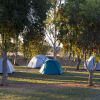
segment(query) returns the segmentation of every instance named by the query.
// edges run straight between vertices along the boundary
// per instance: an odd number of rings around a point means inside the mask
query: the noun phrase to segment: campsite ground
[[[87,82],[88,84],[88,73],[84,70],[82,68],[78,71],[75,70],[75,67],[65,66],[63,66],[64,72],[62,75],[43,75],[38,72],[40,70],[38,69],[30,69],[24,66],[15,66],[16,72],[12,74],[9,74],[9,79],[8,77],[9,83],[9,85],[5,87],[1,87],[0,85],[0,100],[100,100],[100,71],[98,71],[94,74],[94,78],[93,80],[95,84],[93,87],[88,87]],[[1,80],[1,75],[0,78]]]

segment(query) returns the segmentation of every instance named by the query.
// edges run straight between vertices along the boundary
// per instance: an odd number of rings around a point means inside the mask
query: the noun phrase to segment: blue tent
[[[88,59],[87,64],[88,68],[91,70],[93,70],[94,67],[96,62],[96,57],[92,56]],[[96,70],[100,70],[100,62],[98,62]],[[86,69],[86,66],[84,66],[84,69]]]
[[[13,73],[15,70],[12,64],[8,59],[7,62],[7,67],[8,73]],[[3,59],[1,57],[0,62],[0,73],[4,73],[1,71],[3,71],[2,66]]]
[[[60,64],[55,60],[51,59],[50,59],[46,61],[45,62],[42,66],[40,70],[40,73],[45,74],[59,74],[59,75],[63,73],[63,69],[62,69]]]

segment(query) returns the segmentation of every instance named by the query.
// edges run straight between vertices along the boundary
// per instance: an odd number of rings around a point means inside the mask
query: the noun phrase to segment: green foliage
[[[0,0],[0,34],[4,34],[4,43],[5,41],[4,45],[6,45],[7,52],[8,50],[9,52],[9,47],[11,52],[11,47],[13,48],[15,44],[15,48],[16,50],[16,45],[18,45],[18,44],[16,41],[14,45],[11,43],[11,38],[12,38],[17,41],[18,39],[19,34],[21,34],[23,35],[24,45],[25,48],[27,48],[26,51],[29,47],[30,48],[32,53],[32,49],[35,49],[30,45],[30,41],[32,43],[36,41],[37,39],[38,41],[38,35],[40,35],[41,38],[39,40],[37,44],[37,47],[39,47],[43,44],[41,42],[43,39],[43,32],[44,21],[46,17],[46,13],[50,7],[51,5],[51,1],[47,0],[41,0],[43,1],[39,0]],[[27,27],[27,31],[28,30],[30,31],[25,32],[22,34],[22,32],[25,27]],[[35,17],[33,18],[33,20],[31,16]],[[36,42],[35,45],[36,47]]]
[[[65,45],[68,44],[69,46],[67,47],[71,48],[71,51],[75,51],[79,53],[79,51],[77,49],[78,47],[82,53],[87,52],[88,54],[92,54],[94,52],[98,54],[100,51],[100,36],[99,38],[100,32],[100,28],[99,30],[100,24],[100,0],[66,0],[66,1],[65,5],[62,5],[62,10],[61,8],[62,12],[61,15],[66,22],[64,22],[61,18],[60,23],[60,30],[61,28],[60,33],[61,33],[59,37],[60,41]],[[76,48],[76,51],[75,49]]]
[[[22,34],[24,40],[23,43],[22,48],[21,50],[26,58],[28,58],[26,57],[30,58],[35,55],[40,54],[46,53],[45,51],[49,49],[44,45],[43,46],[44,36],[44,20],[45,20],[47,15],[46,14],[46,13],[50,7],[51,6],[51,2],[48,0],[42,0],[42,1],[40,0],[36,1],[38,0],[33,0],[31,4],[31,9],[33,9],[33,12],[31,12],[32,16],[33,14],[34,20],[31,18],[29,17],[32,17],[30,15],[28,16],[30,19],[29,20],[31,24],[28,24],[27,28],[26,26],[26,30],[29,30],[27,31]]]
[[[24,56],[26,58],[33,58],[31,57],[41,54],[45,54],[43,55],[47,54],[47,53],[49,50],[49,46],[45,45],[44,42],[45,41],[40,42],[36,40],[34,41],[35,40],[31,41],[28,41],[28,42],[24,44],[20,44],[20,48],[19,46],[20,50],[20,51]]]
[[[15,26],[13,27],[17,30],[16,31],[20,32],[21,31],[28,20],[27,19],[27,15],[29,11],[29,5],[28,5],[30,0],[20,0],[22,1],[18,0],[0,0],[1,7],[3,7],[2,17],[0,17],[1,20],[2,18],[2,24],[0,22],[1,26],[3,24],[4,26],[9,22]],[[11,28],[10,29],[11,31]]]
[[[29,0],[20,0],[22,1],[18,0],[0,0],[0,9],[3,9],[1,10],[0,11],[0,31],[1,37],[0,37],[2,40],[2,46],[1,50],[5,49],[7,51],[5,52],[12,51],[15,49],[10,50],[12,49],[10,48],[15,48],[15,47],[11,42],[12,37],[13,39],[17,39],[18,37],[18,36],[23,29],[25,25],[27,25],[28,22],[27,15],[29,11],[29,7],[30,8],[28,4],[29,2]],[[15,45],[17,45],[16,43]]]

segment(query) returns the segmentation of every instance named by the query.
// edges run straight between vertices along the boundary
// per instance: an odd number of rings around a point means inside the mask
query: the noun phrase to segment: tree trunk
[[[57,54],[55,42],[53,48],[53,54],[55,60],[57,56]]]
[[[68,59],[71,60],[71,52],[69,52]]]
[[[93,75],[93,71],[89,71],[88,83],[89,86],[93,86],[93,79],[92,81]]]
[[[81,61],[80,56],[78,56],[78,59],[77,66],[76,70],[79,70],[79,68]]]
[[[89,72],[89,71],[86,60],[87,58],[87,56],[85,52],[84,55],[84,64],[88,72]]]
[[[90,70],[87,65],[86,58],[87,56],[85,52],[84,61],[87,71],[89,72],[88,80],[88,84],[89,86],[93,86],[93,79],[92,81],[94,70],[96,69]]]
[[[14,52],[14,65],[18,65],[17,62],[18,49],[18,44],[19,46],[18,39],[18,35],[15,40],[15,44],[16,46]]]
[[[17,62],[17,50],[14,55],[14,65],[18,65]]]
[[[4,39],[4,34],[2,32],[2,44],[3,52],[3,56],[2,67],[2,71],[3,73],[1,85],[5,86],[8,85],[8,76],[7,63],[7,58],[6,45],[6,41]]]
[[[54,49],[54,55],[53,53],[54,59],[57,59],[56,49],[55,51]]]
[[[3,52],[3,56],[2,69],[3,74],[2,79],[1,85],[5,86],[8,85],[8,76],[7,63],[7,54],[5,50]]]

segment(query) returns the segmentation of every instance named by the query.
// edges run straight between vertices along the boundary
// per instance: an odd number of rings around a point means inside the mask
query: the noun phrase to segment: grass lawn
[[[100,71],[97,71],[94,75],[93,82],[98,85],[97,86],[91,87],[83,86],[88,84],[88,73],[81,68],[81,70],[77,71],[76,71],[74,67],[66,66],[63,67],[65,70],[63,74],[61,75],[43,75],[38,72],[40,70],[38,69],[30,69],[24,66],[15,66],[16,72],[12,74],[9,74],[9,79],[8,77],[9,82],[9,86],[5,87],[0,87],[0,100],[100,100]],[[80,84],[80,86],[75,85],[77,84]],[[1,74],[0,76],[0,82],[1,80]]]

